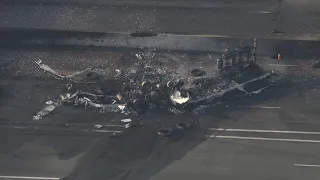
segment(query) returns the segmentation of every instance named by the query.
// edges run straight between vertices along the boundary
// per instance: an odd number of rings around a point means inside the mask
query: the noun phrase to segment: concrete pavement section
[[[142,180],[153,179],[232,179],[250,180],[263,179],[283,179],[298,180],[303,179],[318,180],[320,160],[320,131],[319,110],[320,96],[319,69],[311,68],[315,60],[288,60],[279,61],[268,58],[258,58],[258,62],[265,68],[275,69],[282,80],[273,85],[270,91],[249,98],[223,103],[198,117],[200,123],[195,129],[173,139],[163,138],[157,135],[157,127],[185,120],[191,117],[179,117],[172,115],[154,114],[144,118],[150,125],[126,130],[124,135],[117,138],[111,138],[105,133],[78,132],[81,130],[88,130],[98,123],[115,124],[122,117],[112,114],[101,114],[88,110],[61,107],[53,115],[38,122],[32,122],[32,114],[43,106],[43,102],[53,97],[58,96],[65,82],[53,80],[47,76],[34,65],[34,60],[41,59],[45,61],[52,67],[67,73],[88,67],[110,71],[122,66],[130,66],[130,60],[135,52],[87,52],[28,51],[2,50],[0,90],[1,90],[0,105],[0,179],[50,179],[55,180],[59,178],[83,180],[114,179]],[[162,52],[157,56],[172,60],[164,65],[181,70],[200,65],[191,62],[203,61],[204,70],[210,71],[210,59],[207,54],[167,53]],[[73,130],[65,132],[67,124],[73,124]],[[111,126],[109,130],[119,130]]]
[[[141,6],[164,7],[187,7],[191,8],[196,7],[202,8],[223,7],[232,7],[243,8],[247,7],[256,8],[260,7],[260,8],[268,6],[271,7],[277,7],[279,3],[277,0],[270,0],[266,2],[262,2],[259,0],[252,0],[232,1],[226,2],[222,0],[209,1],[205,0],[200,0],[196,1],[192,0],[187,0],[183,1],[179,0],[175,0],[171,1],[167,0],[133,0],[135,1],[129,0],[90,0],[92,1],[86,0],[54,0],[56,1],[50,0],[18,0],[12,1],[8,0],[4,0],[0,2],[1,4],[18,5],[40,5],[38,4],[47,5],[87,5],[106,5]],[[312,5],[312,3],[310,2],[306,4]]]
[[[180,7],[180,1],[172,1],[170,7],[162,7],[151,5],[144,5],[138,1],[135,5],[100,5],[82,5],[75,0],[76,4],[71,5],[57,4],[46,5],[44,0],[42,4],[22,5],[0,5],[0,27],[12,27],[35,28],[63,30],[73,30],[97,32],[134,32],[139,31],[163,33],[191,34],[212,35],[218,35],[242,37],[261,37],[270,38],[280,36],[293,39],[300,38],[319,39],[320,29],[318,21],[319,17],[319,2],[310,0],[306,1],[249,1],[241,2],[234,0],[227,3],[221,1],[220,5],[213,5],[206,8],[201,8],[190,5],[191,8]],[[194,1],[189,1],[186,3],[191,3]],[[207,0],[202,2],[209,3]],[[158,0],[155,4],[160,3]]]

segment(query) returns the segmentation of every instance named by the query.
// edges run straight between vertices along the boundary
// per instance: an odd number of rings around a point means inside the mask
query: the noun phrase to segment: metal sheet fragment
[[[56,77],[57,77],[61,79],[68,79],[73,81],[76,82],[73,78],[79,75],[89,72],[92,69],[88,68],[86,69],[69,75],[65,75],[61,74],[54,70],[50,67],[42,62],[42,60],[38,59],[40,60],[34,62],[39,66],[39,67],[45,71],[50,73]]]

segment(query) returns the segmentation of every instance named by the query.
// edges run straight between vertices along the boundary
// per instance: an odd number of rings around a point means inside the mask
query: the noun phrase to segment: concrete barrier
[[[0,48],[69,48],[74,49],[81,48],[93,50],[108,48],[132,48],[136,49],[143,48],[154,48],[160,50],[183,51],[201,51],[215,53],[222,53],[226,47],[235,48],[242,42],[245,44],[249,44],[252,40],[248,38],[231,38],[218,36],[214,37],[182,35],[158,34],[151,34],[145,33],[139,34],[121,33],[103,33],[75,32],[43,30],[10,30],[6,31],[0,31]],[[257,39],[257,56],[266,56],[271,57],[279,53],[284,57],[297,58],[305,57],[308,58],[316,58],[319,56],[320,42],[316,41],[279,40]]]

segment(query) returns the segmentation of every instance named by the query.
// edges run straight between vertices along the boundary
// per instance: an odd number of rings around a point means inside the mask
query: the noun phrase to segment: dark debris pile
[[[155,56],[151,52],[150,57],[144,61],[145,55],[135,54],[138,61],[138,67],[134,70],[129,69],[125,70],[116,70],[117,74],[112,78],[107,78],[92,70],[88,69],[69,75],[64,75],[60,74],[45,64],[40,60],[35,62],[39,67],[45,71],[50,73],[57,78],[66,80],[69,82],[66,86],[66,93],[55,99],[46,102],[46,107],[34,115],[33,120],[39,120],[62,105],[74,106],[94,109],[100,112],[116,112],[128,115],[139,115],[158,110],[171,112],[177,115],[187,112],[191,112],[195,114],[203,112],[207,108],[219,103],[232,97],[241,95],[244,96],[258,93],[268,86],[266,82],[275,72],[264,73],[261,68],[254,64],[243,68],[238,68],[230,73],[230,70],[227,76],[220,76],[212,77],[206,76],[204,70],[194,70],[189,79],[182,79],[173,72],[164,71],[160,69],[153,68],[159,65],[157,61],[150,61]],[[194,126],[194,122],[185,122],[177,125],[176,128],[163,129],[159,131],[159,134],[167,136],[175,130],[189,129]],[[251,86],[248,91],[246,87],[253,83],[259,84],[253,88]]]

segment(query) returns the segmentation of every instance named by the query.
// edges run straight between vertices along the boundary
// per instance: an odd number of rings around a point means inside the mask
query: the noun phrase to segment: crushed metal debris
[[[73,79],[73,78],[77,76],[85,73],[90,71],[90,69],[89,68],[72,74],[68,75],[64,75],[59,73],[51,68],[47,65],[41,62],[43,61],[39,59],[40,60],[35,61],[35,62],[39,67],[45,71],[50,73],[56,77],[60,79],[68,79],[72,81],[77,82],[77,81]]]
[[[228,48],[221,57],[217,59],[217,69],[219,73],[215,76],[210,76],[202,69],[195,69],[190,72],[194,75],[189,78],[182,78],[177,75],[173,76],[166,73],[159,74],[149,63],[155,63],[149,59],[156,57],[154,53],[135,54],[135,57],[139,59],[139,67],[135,71],[116,69],[115,79],[106,79],[100,74],[88,69],[69,75],[63,75],[54,70],[40,60],[35,62],[40,68],[58,78],[69,81],[65,88],[68,93],[62,95],[56,100],[51,100],[46,102],[47,106],[36,114],[32,119],[39,120],[52,112],[57,108],[65,105],[72,106],[79,106],[94,109],[101,113],[112,112],[116,112],[128,115],[139,115],[158,110],[165,110],[176,115],[184,114],[186,112],[191,112],[195,114],[204,112],[205,110],[231,98],[240,97],[257,94],[268,88],[270,83],[269,79],[276,74],[272,71],[266,72],[256,64],[252,54],[252,46],[242,46],[233,51]],[[173,127],[160,129],[158,134],[165,136],[171,136],[174,132],[189,129],[196,123],[192,122],[181,122]],[[135,119],[128,118],[119,120],[125,124],[125,129],[134,125]],[[95,82],[93,85],[84,83],[79,86],[74,85],[78,82]],[[84,77],[80,81],[75,79],[76,75]],[[98,124],[94,127],[98,129],[104,127]]]

